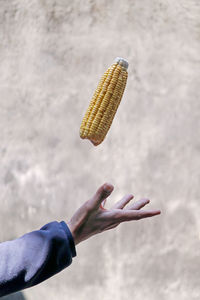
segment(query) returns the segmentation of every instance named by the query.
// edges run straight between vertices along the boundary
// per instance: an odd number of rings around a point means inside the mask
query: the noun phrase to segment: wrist
[[[74,238],[68,225],[65,221],[61,221],[60,223],[67,236],[69,245],[71,250],[72,256],[73,257],[77,256],[76,255],[76,251]]]
[[[77,245],[77,241],[75,235],[74,229],[70,221],[67,223],[67,225],[70,231],[74,241],[74,244]]]

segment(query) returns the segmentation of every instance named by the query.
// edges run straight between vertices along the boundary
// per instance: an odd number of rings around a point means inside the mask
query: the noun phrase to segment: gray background
[[[200,214],[199,195],[200,161],[199,157],[200,143],[199,127],[200,121],[200,0],[120,0],[76,1],[58,0],[0,0],[0,149],[1,157],[0,180],[0,241],[12,239],[54,220],[68,220],[75,210],[94,193],[98,186],[108,181],[116,187],[108,203],[108,207],[127,193],[134,193],[136,200],[143,196],[151,199],[151,207],[162,209],[162,215],[155,218],[121,225],[116,229],[92,238],[77,246],[77,256],[69,268],[38,286],[25,291],[24,296],[27,300],[44,299],[54,299],[153,300],[194,300],[200,298]],[[88,141],[79,139],[79,126],[100,77],[117,56],[121,56],[129,60],[129,78],[123,99],[107,137],[100,146],[95,147]],[[18,293],[17,299],[23,299]]]

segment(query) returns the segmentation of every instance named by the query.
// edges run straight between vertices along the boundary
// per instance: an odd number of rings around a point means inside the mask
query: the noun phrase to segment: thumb
[[[104,201],[112,192],[114,188],[114,186],[113,185],[109,183],[106,183],[104,184],[100,187],[92,198],[91,201],[94,207],[99,207],[102,201]]]

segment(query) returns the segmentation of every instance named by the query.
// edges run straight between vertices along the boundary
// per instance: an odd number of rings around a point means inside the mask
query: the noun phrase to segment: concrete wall
[[[151,207],[162,209],[162,215],[156,218],[122,225],[116,229],[92,238],[77,246],[77,256],[70,267],[53,278],[38,286],[25,291],[24,296],[27,300],[44,299],[53,300],[58,299],[133,300],[197,300],[200,296],[200,161],[199,157],[200,145],[199,127],[200,123],[200,4],[199,0],[150,0],[97,0],[74,1],[62,0],[0,0],[0,151],[1,155],[0,184],[1,209],[0,214],[0,241],[14,238],[54,220],[67,220],[78,207],[93,194],[98,186],[107,181],[116,187],[109,201],[108,207],[126,193],[133,193],[136,199],[145,196],[151,199]],[[98,147],[79,139],[79,128],[81,120],[100,77],[117,55],[129,60],[129,76],[126,90],[115,119],[105,141]]]

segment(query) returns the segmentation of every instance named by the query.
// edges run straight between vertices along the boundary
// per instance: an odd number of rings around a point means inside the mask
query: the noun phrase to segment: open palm
[[[120,223],[128,221],[139,220],[145,218],[152,217],[160,214],[160,210],[145,210],[141,209],[151,201],[147,199],[142,199],[135,202],[126,207],[127,204],[133,199],[133,195],[131,194],[126,195],[119,201],[110,209],[105,209],[105,202],[107,198],[112,192],[114,188],[112,184],[106,183],[100,187],[92,198],[84,203],[75,213],[71,219],[68,224],[70,230],[73,236],[76,245],[82,241],[87,239],[93,235],[97,234],[106,230],[111,229],[119,225]]]

